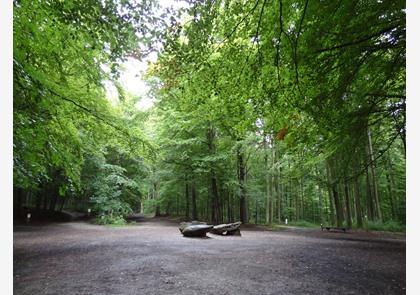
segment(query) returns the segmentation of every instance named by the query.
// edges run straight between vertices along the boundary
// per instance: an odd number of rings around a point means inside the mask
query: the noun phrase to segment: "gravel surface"
[[[269,231],[262,227],[241,226],[242,237],[232,236],[227,237],[208,234],[208,238],[186,238],[181,235],[176,224],[167,219],[146,219],[137,224],[123,227],[98,226],[83,222],[59,223],[40,225],[20,225],[14,227],[14,294],[218,294],[405,294],[405,236],[401,234],[354,232],[347,233],[323,232],[319,229],[302,229],[288,228],[278,231]]]

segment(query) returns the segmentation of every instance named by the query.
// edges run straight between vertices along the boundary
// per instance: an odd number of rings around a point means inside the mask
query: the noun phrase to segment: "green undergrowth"
[[[380,231],[399,232],[405,232],[405,225],[395,221],[390,220],[392,221],[381,222],[375,221],[368,221],[367,224],[367,229],[373,231]]]
[[[121,216],[115,215],[114,216],[108,215],[101,215],[96,218],[95,223],[101,225],[107,225],[118,226],[122,226],[127,224],[126,220]]]
[[[288,226],[306,227],[312,228],[319,227],[321,226],[318,224],[313,223],[303,220],[298,220],[296,221],[290,221],[288,224]]]
[[[278,224],[266,225],[273,229],[284,229],[288,226],[301,227],[309,228],[313,228],[320,227],[320,225],[319,224],[315,224],[304,220],[299,220],[295,221],[289,221],[287,225],[285,224]]]

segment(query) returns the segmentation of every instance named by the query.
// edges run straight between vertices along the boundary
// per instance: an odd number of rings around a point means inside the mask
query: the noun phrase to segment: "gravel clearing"
[[[405,294],[405,235],[399,234],[357,232],[344,233],[334,232],[323,232],[319,229],[300,229],[288,228],[273,232],[257,226],[241,226],[242,237],[232,236],[227,237],[208,234],[208,238],[186,238],[181,235],[176,223],[164,218],[146,219],[135,225],[120,227],[98,226],[83,222],[58,223],[39,225],[20,225],[14,227],[14,294],[198,294],[369,294]]]

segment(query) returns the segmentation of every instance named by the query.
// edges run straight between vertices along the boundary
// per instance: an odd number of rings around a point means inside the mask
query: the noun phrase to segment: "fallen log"
[[[183,230],[187,227],[193,225],[208,225],[205,222],[193,221],[189,222],[181,222],[179,228],[180,232],[182,233]]]
[[[209,232],[213,227],[213,225],[207,225],[207,224],[203,222],[194,221],[192,222],[181,222],[179,228],[180,232],[185,236],[188,237],[205,237],[207,232]]]
[[[236,235],[240,236],[241,235],[239,227],[240,227],[241,223],[242,222],[234,222],[236,223],[222,224],[213,227],[210,233],[221,235]]]

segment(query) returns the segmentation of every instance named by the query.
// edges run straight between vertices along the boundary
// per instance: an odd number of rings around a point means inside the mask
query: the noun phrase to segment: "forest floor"
[[[242,236],[219,236],[208,234],[208,238],[186,238],[181,235],[174,221],[166,218],[142,219],[135,225],[120,227],[99,226],[83,222],[56,223],[14,226],[14,294],[217,294],[405,294],[405,252],[406,246],[404,234],[356,232],[343,233],[337,232],[323,232],[319,229],[309,229],[289,228],[273,231],[260,226],[241,226]]]

